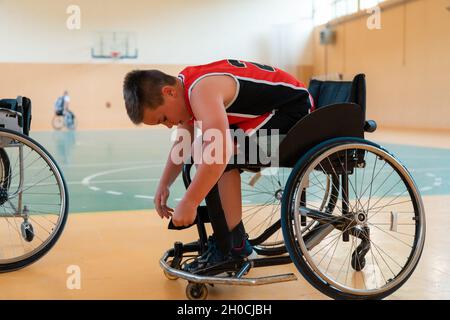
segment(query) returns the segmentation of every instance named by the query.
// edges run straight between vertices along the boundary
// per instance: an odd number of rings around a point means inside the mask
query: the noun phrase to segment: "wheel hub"
[[[364,211],[360,211],[356,213],[355,212],[354,216],[356,223],[360,225],[365,225],[367,222],[367,215]]]
[[[280,201],[281,201],[281,200],[283,196],[283,191],[284,190],[280,189],[276,191],[275,194],[275,198]]]

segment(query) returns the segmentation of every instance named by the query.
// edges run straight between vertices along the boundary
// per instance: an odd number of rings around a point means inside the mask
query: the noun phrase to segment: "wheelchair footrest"
[[[238,285],[247,286],[253,286],[298,280],[297,278],[293,273],[281,274],[276,275],[252,278],[246,278],[242,276],[249,271],[252,266],[256,266],[253,262],[264,260],[264,259],[247,260],[237,272],[235,276],[205,275],[199,275],[184,271],[177,268],[173,268],[168,262],[168,259],[174,255],[174,249],[167,251],[160,260],[160,266],[165,272],[171,276],[184,279],[190,282],[208,284]],[[276,259],[274,264],[281,264],[280,262],[276,263]],[[268,266],[268,264],[264,264],[264,266]]]

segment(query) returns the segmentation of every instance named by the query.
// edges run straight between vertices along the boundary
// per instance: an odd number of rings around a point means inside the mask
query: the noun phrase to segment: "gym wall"
[[[0,64],[0,73],[3,80],[0,81],[0,96],[13,98],[19,94],[30,97],[32,101],[32,130],[52,130],[51,121],[54,115],[53,105],[58,95],[62,94],[64,90],[68,89],[71,99],[70,108],[76,114],[79,129],[90,129],[134,128],[135,126],[128,118],[123,101],[122,86],[124,75],[134,69],[158,69],[169,74],[175,75],[181,70],[183,66],[169,65],[146,65],[112,64],[39,64],[32,63],[26,64],[13,63],[9,64]],[[105,107],[108,102],[110,107]]]
[[[341,73],[347,78],[362,71],[367,75],[367,93],[368,117],[374,119],[383,127],[401,128],[450,129],[450,35],[450,10],[445,8],[450,6],[450,2],[446,0],[414,0],[385,9],[381,13],[381,29],[369,30],[366,26],[368,15],[335,25],[336,41],[333,45],[321,46],[319,36],[323,26],[314,29],[314,75]]]
[[[131,0],[127,1],[81,0],[75,2],[64,0],[40,0],[38,6],[34,0],[1,0],[0,5],[0,97],[29,96],[33,102],[33,130],[51,130],[50,122],[53,115],[53,102],[67,88],[71,97],[71,105],[78,119],[78,127],[82,129],[127,128],[135,127],[127,118],[122,99],[122,82],[125,74],[134,68],[160,69],[175,76],[186,65],[207,63],[218,59],[235,58],[276,65],[307,80],[312,72],[312,0],[301,1],[291,0],[222,0],[211,1],[201,0]],[[92,59],[90,52],[94,33],[98,31],[129,31],[136,32],[139,52],[139,59],[119,61],[114,63]],[[70,4],[77,4],[81,11],[81,29],[70,30],[65,26],[69,15],[66,11]],[[106,109],[107,101],[112,105]]]

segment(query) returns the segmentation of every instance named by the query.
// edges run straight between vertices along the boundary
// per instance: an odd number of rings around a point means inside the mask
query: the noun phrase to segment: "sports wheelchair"
[[[160,264],[167,278],[172,279],[182,278],[189,281],[185,292],[189,299],[206,299],[208,292],[207,285],[221,284],[228,285],[259,285],[296,280],[296,276],[292,273],[253,278],[247,277],[251,268],[293,263],[305,279],[318,290],[333,299],[381,299],[393,293],[408,280],[418,263],[424,246],[425,236],[425,216],[423,203],[417,187],[411,175],[395,156],[380,145],[364,139],[365,133],[376,131],[376,122],[371,120],[366,121],[366,87],[364,74],[359,74],[351,82],[314,80],[310,82],[309,90],[315,102],[316,109],[298,122],[279,144],[279,170],[257,165],[241,165],[243,221],[251,243],[259,258],[235,262],[228,262],[193,273],[183,271],[182,265],[193,256],[200,255],[207,249],[208,237],[205,226],[208,221],[208,207],[199,206],[195,223],[199,234],[199,240],[188,244],[178,242],[161,257]],[[183,178],[186,188],[191,183],[191,164],[184,164]]]
[[[14,99],[0,99],[0,272],[5,272],[17,270],[29,265],[44,256],[54,245],[62,232],[67,219],[68,211],[68,192],[64,178],[57,164],[49,153],[37,142],[28,136],[31,122],[31,100],[25,97],[18,97]]]
[[[56,130],[60,130],[64,128],[65,127],[69,130],[75,130],[77,126],[77,121],[75,116],[73,112],[69,110],[64,110],[66,111],[58,112],[56,113],[52,120],[52,127]]]

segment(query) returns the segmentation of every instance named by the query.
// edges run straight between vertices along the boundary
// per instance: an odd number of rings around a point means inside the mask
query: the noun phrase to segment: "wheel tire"
[[[55,115],[52,120],[52,127],[56,130],[61,130],[64,126],[64,116],[61,116]]]
[[[304,254],[300,249],[297,242],[295,233],[293,231],[290,205],[293,195],[296,191],[295,186],[298,180],[309,165],[324,152],[333,147],[344,144],[355,143],[365,144],[382,150],[393,157],[393,155],[380,146],[372,142],[358,138],[345,137],[328,140],[316,146],[306,153],[296,164],[288,180],[282,202],[282,214],[281,218],[283,234],[286,246],[291,258],[298,270],[309,283],[324,294],[334,299],[353,299],[357,300],[378,299],[382,299],[396,291],[407,281],[414,271],[416,267],[423,251],[425,234],[425,216],[423,216],[422,227],[422,233],[423,237],[421,246],[416,253],[416,262],[410,268],[410,272],[404,277],[402,281],[390,289],[375,295],[368,296],[351,294],[344,292],[333,287],[318,277],[304,258]],[[419,196],[417,200],[423,210],[423,205]],[[402,167],[408,172],[406,168]]]
[[[2,148],[0,148],[0,167],[1,165],[0,172],[0,179],[1,177],[0,183],[0,187],[7,191],[9,190],[10,182],[11,171],[9,158],[7,152]]]
[[[169,280],[174,281],[172,280],[176,280],[180,277],[174,276],[170,274],[165,270],[163,270],[163,272],[166,278]],[[172,260],[168,260],[167,263],[168,265],[172,265]]]
[[[173,281],[179,279],[179,277],[175,276],[174,276],[170,274],[165,270],[163,272],[166,278],[169,280]]]
[[[30,265],[38,260],[48,253],[58,240],[65,226],[67,220],[69,209],[69,199],[67,186],[63,175],[58,165],[53,158],[45,148],[33,139],[25,135],[11,130],[0,128],[0,136],[7,135],[10,137],[13,136],[26,141],[32,146],[35,147],[48,157],[48,162],[46,161],[48,165],[53,165],[56,173],[58,176],[65,202],[64,210],[61,215],[61,220],[58,228],[49,242],[41,249],[32,255],[24,259],[10,263],[0,264],[0,273],[15,271]]]
[[[208,294],[208,290],[205,284],[195,283],[189,282],[186,288],[186,295],[189,300],[204,300],[206,299]]]

